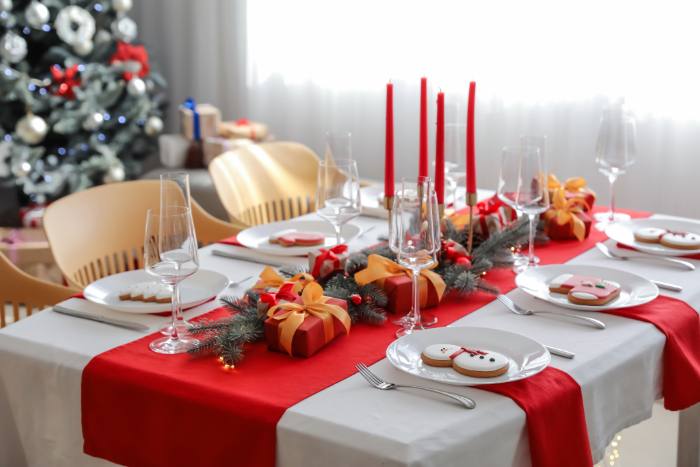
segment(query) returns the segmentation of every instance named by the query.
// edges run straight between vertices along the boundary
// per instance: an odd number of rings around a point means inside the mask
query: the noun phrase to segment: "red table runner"
[[[82,389],[82,421],[85,453],[125,465],[176,465],[220,463],[222,459],[231,459],[240,465],[275,465],[275,426],[287,408],[355,373],[354,364],[360,361],[370,365],[383,358],[386,348],[394,339],[395,327],[388,324],[382,326],[355,325],[351,337],[339,336],[312,358],[304,359],[267,351],[264,342],[246,346],[246,358],[232,369],[224,369],[216,358],[200,359],[186,355],[164,356],[149,351],[148,344],[159,335],[155,334],[103,353],[91,360],[83,372]],[[556,465],[563,457],[587,466],[592,465],[579,386],[569,375],[553,368],[549,368],[535,377],[517,382],[483,388],[511,396],[527,413],[533,465]],[[562,263],[586,251],[605,237],[604,233],[593,230],[585,242],[555,242],[537,251],[542,264]],[[492,301],[492,296],[478,295],[466,301],[452,296],[445,299],[438,309],[439,325],[447,325]],[[515,288],[511,271],[491,271],[486,277],[505,293]],[[219,308],[205,316],[211,319],[223,316],[226,312]],[[667,336],[684,338],[668,324]],[[566,435],[566,442],[550,442]],[[629,213],[636,217],[644,217],[643,213]],[[557,398],[557,404],[551,405],[551,398]]]

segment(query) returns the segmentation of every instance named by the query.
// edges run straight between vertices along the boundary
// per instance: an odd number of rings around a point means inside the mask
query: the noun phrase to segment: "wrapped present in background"
[[[308,253],[309,267],[311,274],[314,278],[323,278],[335,270],[340,269],[344,271],[349,254],[347,245],[338,245],[329,249],[321,249],[312,251]]]
[[[285,279],[272,269],[268,265],[260,275],[260,281],[250,288],[256,291],[264,291],[269,287],[279,289],[285,284],[289,283],[293,284],[292,292],[297,293],[302,291],[304,287],[314,282],[314,278],[310,274],[300,273],[289,279]]]
[[[412,274],[410,270],[384,257],[372,253],[368,258],[367,268],[355,274],[354,278],[359,286],[370,283],[374,283],[379,288],[384,291],[388,298],[387,311],[394,313],[406,313],[410,311],[412,306]],[[423,269],[420,274],[419,281],[419,287],[420,309],[438,306],[445,289],[445,284],[441,276],[428,269]]]
[[[169,168],[180,168],[184,167],[188,149],[191,143],[191,142],[179,134],[166,134],[158,136],[160,161],[163,166]]]
[[[293,292],[294,287],[294,283],[287,283],[278,288],[267,288],[265,292],[261,294],[259,299],[257,302],[258,318],[263,319],[270,308],[279,304],[290,303],[299,298],[298,294]]]
[[[59,284],[63,284],[63,277],[54,259],[44,232],[42,228],[0,228],[0,254],[5,254],[12,263],[20,269],[29,274],[40,279]]]
[[[323,289],[318,283],[311,283],[304,290],[301,296],[292,303],[282,304],[274,306],[268,310],[268,318],[265,322],[265,332],[268,350],[282,352],[302,357],[310,357],[321,349],[328,343],[344,331],[350,332],[351,320],[347,312],[347,301],[323,296]]]
[[[491,198],[480,202],[475,206],[473,219],[472,220],[474,232],[480,234],[485,238],[489,238],[490,235],[503,229],[508,222],[517,219],[517,213],[510,207],[501,201],[496,195]],[[464,228],[470,221],[470,217],[468,208],[455,215],[450,218],[454,225],[460,228]]]
[[[577,199],[583,200],[585,204],[581,203],[580,205],[586,212],[592,208],[597,197],[596,193],[590,188],[586,186],[585,179],[580,177],[574,177],[567,179],[563,185],[554,174],[548,174],[548,183],[550,202],[553,199],[555,190],[564,188],[566,200]]]
[[[209,104],[195,104],[194,100],[190,98],[179,106],[180,124],[180,132],[183,137],[190,141],[201,140],[208,137],[217,136],[219,133],[219,127],[221,120],[221,114],[219,109]]]
[[[208,166],[214,158],[223,153],[245,145],[253,144],[253,141],[243,138],[232,138],[232,139],[221,137],[208,137],[204,139],[203,146],[203,162],[205,166]]]
[[[555,190],[552,199],[552,204],[548,210],[544,212],[541,216],[545,223],[545,230],[551,240],[564,240],[577,239],[582,242],[589,235],[592,222],[591,218],[584,211],[584,207],[581,206],[582,201],[579,199],[566,199],[565,189],[560,188]]]
[[[245,138],[256,141],[263,141],[269,134],[268,126],[262,123],[250,121],[244,118],[242,118],[237,121],[221,122],[219,126],[219,134],[225,138]]]

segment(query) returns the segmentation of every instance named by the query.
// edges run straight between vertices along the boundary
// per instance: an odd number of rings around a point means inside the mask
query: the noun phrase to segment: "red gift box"
[[[297,306],[297,317],[303,316],[303,320],[294,332],[291,343],[291,355],[303,357],[310,357],[321,349],[331,340],[350,328],[350,319],[347,313],[347,301],[322,296],[323,290],[318,284],[312,283],[304,290],[304,294],[292,303]],[[269,317],[265,322],[265,331],[268,350],[289,353],[283,343],[283,338],[280,326],[288,326],[289,317],[280,319],[291,311],[283,305],[267,313]],[[312,306],[308,308],[311,312],[298,310],[309,304],[312,295],[315,304],[328,305],[334,305],[340,307],[345,313],[342,320],[336,315],[331,316],[332,326],[327,330],[323,319],[313,314]]]
[[[577,239],[582,242],[589,235],[592,222],[591,218],[583,211],[583,209],[575,199],[566,199],[565,190],[561,188],[554,190],[551,207],[540,216],[545,221],[545,230],[552,240],[562,240]]]
[[[555,216],[547,225],[546,230],[551,240],[568,240],[577,238],[574,233],[574,229],[570,222],[567,222],[561,225],[557,223],[557,220]],[[585,227],[585,234],[583,238],[587,238],[589,235],[592,222],[591,218],[584,212],[576,212],[572,214],[582,221]]]
[[[548,174],[548,182],[550,197],[552,200],[557,189],[565,189],[565,199],[568,201],[574,199],[582,201],[583,202],[577,203],[584,211],[589,211],[593,206],[597,196],[595,192],[590,188],[585,186],[585,178],[576,177],[568,178],[563,185],[556,176],[552,174]]]
[[[387,311],[396,314],[400,314],[407,313],[411,310],[413,297],[412,287],[413,283],[412,278],[406,275],[394,276],[385,279],[381,287],[388,298]],[[424,276],[420,276],[419,283],[426,283],[421,285],[427,288],[427,298],[425,298],[425,306],[423,306],[423,297],[421,297],[421,309],[435,307],[439,304],[440,298],[436,289]]]

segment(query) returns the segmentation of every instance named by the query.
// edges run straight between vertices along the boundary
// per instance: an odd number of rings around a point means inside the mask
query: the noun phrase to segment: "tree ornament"
[[[15,177],[20,178],[25,178],[30,174],[31,170],[31,165],[28,161],[24,159],[16,160],[12,165],[11,170]]]
[[[143,95],[146,91],[146,86],[143,80],[137,77],[133,77],[127,84],[127,92],[132,96],[137,97]]]
[[[97,44],[101,44],[110,42],[112,40],[112,36],[111,33],[104,29],[100,29],[95,35],[93,40]]]
[[[132,7],[132,0],[113,0],[112,5],[112,7],[115,11],[119,12],[124,13],[128,12]]]
[[[17,124],[15,130],[22,140],[26,143],[32,145],[40,143],[44,138],[48,131],[48,126],[44,119],[30,112],[20,119]]]
[[[18,63],[26,57],[27,53],[27,44],[24,38],[9,30],[0,40],[0,55],[11,63]]]
[[[124,42],[129,43],[135,39],[138,32],[138,28],[135,22],[130,18],[125,16],[121,16],[114,20],[111,24],[111,29],[114,36],[119,40]]]
[[[63,71],[59,65],[56,64],[51,67],[51,72],[53,76],[55,88],[52,93],[55,95],[64,97],[68,100],[72,100],[75,96],[73,88],[75,86],[79,86],[83,83],[81,78],[75,78],[78,73],[79,64],[75,64]]]
[[[151,116],[146,122],[144,129],[145,133],[149,136],[155,136],[159,134],[163,129],[163,123],[162,119],[156,116]]]
[[[29,25],[33,28],[39,29],[45,24],[49,22],[50,16],[48,8],[43,4],[36,0],[32,0],[25,10],[25,16]]]
[[[103,121],[103,115],[98,112],[91,112],[89,116],[84,120],[82,124],[83,128],[87,131],[92,131],[96,129],[102,125]]]
[[[77,6],[71,5],[62,9],[58,14],[54,23],[54,26],[60,38],[69,45],[75,47],[83,42],[92,40],[95,32],[95,21],[91,14],[86,10]]]
[[[362,302],[362,298],[360,295],[356,294],[355,294],[350,297],[354,305],[360,305]]]
[[[107,172],[104,175],[102,179],[105,184],[120,182],[124,181],[126,175],[124,169],[120,166],[111,166]]]
[[[94,48],[94,44],[92,40],[88,40],[80,43],[74,47],[75,52],[79,55],[82,56],[86,56],[90,54]]]
[[[153,92],[155,88],[155,84],[153,80],[152,79],[149,79],[145,80],[147,92]]]
[[[0,0],[0,11],[10,12],[13,8],[13,4],[12,0]]]
[[[141,67],[138,72],[135,73],[140,78],[147,76],[150,71],[150,67],[148,61],[148,53],[143,45],[135,46],[125,42],[117,42],[117,51],[109,60],[111,65],[122,64],[131,61],[140,63]],[[134,75],[131,71],[124,71],[123,76],[126,81],[130,81]]]

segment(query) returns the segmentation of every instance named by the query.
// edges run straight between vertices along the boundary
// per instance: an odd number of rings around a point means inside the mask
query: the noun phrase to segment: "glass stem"
[[[341,243],[341,226],[335,225],[334,226],[336,234],[336,245],[340,245]]]
[[[420,269],[412,269],[413,289],[413,303],[412,308],[413,320],[413,325],[419,325],[421,321],[420,310],[420,291],[419,287]]]
[[[611,187],[611,196],[609,216],[609,220],[610,222],[614,222],[615,214],[615,188],[616,176],[609,176],[609,179]]]
[[[179,340],[178,332],[177,327],[178,314],[181,313],[180,307],[179,286],[179,282],[176,282],[171,288],[172,319],[171,334],[171,340],[175,341]]]
[[[529,240],[529,249],[528,266],[536,266],[534,250],[536,225],[536,216],[533,214],[529,214],[530,229]]]

